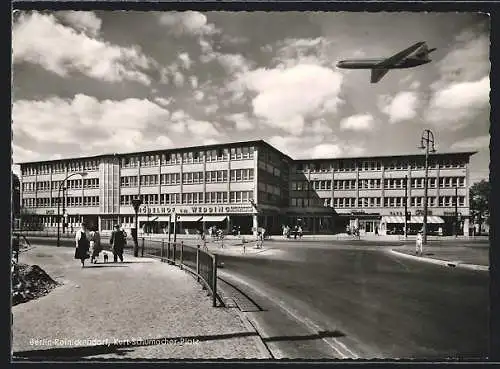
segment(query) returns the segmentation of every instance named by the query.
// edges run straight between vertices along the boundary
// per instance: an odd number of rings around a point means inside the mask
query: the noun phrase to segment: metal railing
[[[168,240],[139,237],[139,248],[141,251],[141,256],[149,256],[158,258],[163,262],[178,266],[181,270],[186,270],[191,273],[196,277],[198,283],[201,283],[204,289],[207,289],[212,297],[212,303],[215,308],[217,305],[217,299],[222,305],[222,301],[217,292],[217,271],[218,259],[216,254],[212,254],[206,251],[201,249],[200,245],[188,245],[183,242],[168,242]]]

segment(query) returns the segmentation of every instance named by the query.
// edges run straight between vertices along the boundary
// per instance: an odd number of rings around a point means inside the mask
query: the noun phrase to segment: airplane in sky
[[[410,68],[429,63],[431,60],[428,55],[437,48],[428,49],[426,42],[418,42],[406,49],[388,58],[366,59],[360,59],[342,60],[337,63],[337,67],[347,69],[371,69],[371,83],[376,83],[381,80],[390,69],[395,69]]]

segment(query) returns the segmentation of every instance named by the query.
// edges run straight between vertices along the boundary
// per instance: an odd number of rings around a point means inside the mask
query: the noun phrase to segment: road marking
[[[265,297],[278,306],[292,317],[298,322],[303,324],[313,332],[318,333],[322,330],[320,326],[313,322],[309,319],[307,317],[301,316],[294,310],[288,307],[281,301],[265,293],[260,289],[258,289],[253,285],[241,278],[236,276],[231,273],[228,277],[228,273],[224,272],[226,278],[232,278],[245,285],[251,288],[258,293]],[[320,338],[324,342],[341,356],[342,359],[358,359],[360,355],[358,355],[348,348],[344,344],[333,337],[328,338]],[[335,343],[329,342],[331,339]]]

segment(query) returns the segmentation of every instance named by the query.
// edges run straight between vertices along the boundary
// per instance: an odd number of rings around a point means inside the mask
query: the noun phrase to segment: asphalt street
[[[487,357],[489,340],[488,314],[489,308],[489,274],[485,272],[448,268],[402,258],[389,254],[388,249],[402,243],[380,245],[376,242],[339,241],[311,242],[291,241],[287,242],[268,242],[265,246],[271,250],[256,255],[244,257],[221,255],[225,272],[239,277],[250,283],[254,290],[245,288],[248,293],[265,308],[267,303],[257,292],[265,294],[279,300],[318,326],[330,331],[334,329],[344,337],[343,343],[366,358],[406,358],[429,359],[466,358],[471,359]],[[469,242],[472,247],[487,247],[487,242],[479,243]],[[443,248],[454,243],[443,242]]]

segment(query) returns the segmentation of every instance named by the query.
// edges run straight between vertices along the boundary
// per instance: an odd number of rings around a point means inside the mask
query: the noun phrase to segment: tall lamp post
[[[85,172],[77,172],[69,175],[61,181],[61,182],[58,189],[58,199],[57,220],[57,247],[61,246],[60,245],[60,223],[61,219],[60,210],[61,197],[60,196],[61,190],[65,182],[71,177],[77,175],[81,175],[79,176],[84,177],[88,174]]]
[[[138,257],[138,213],[139,207],[142,203],[142,200],[139,198],[135,198],[137,199],[132,199],[132,204],[134,209],[135,215],[135,230],[132,235],[134,240],[134,257]]]
[[[435,153],[435,149],[434,144],[435,144],[434,135],[432,131],[428,129],[425,129],[421,137],[421,142],[420,149],[425,149],[425,172],[424,195],[424,204],[423,227],[423,239],[422,239],[424,246],[427,242],[427,224],[428,202],[428,161],[429,153]]]

